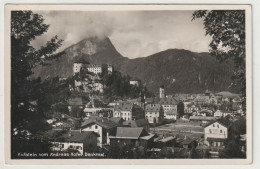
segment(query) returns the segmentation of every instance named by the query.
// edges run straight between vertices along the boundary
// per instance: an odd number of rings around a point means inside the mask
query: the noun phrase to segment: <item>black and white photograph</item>
[[[218,5],[199,6],[185,5],[181,7],[170,5],[142,5],[98,5],[83,5],[79,8],[55,5],[35,8],[9,4],[7,22],[8,31],[7,47],[9,55],[5,56],[10,73],[10,86],[6,122],[6,130],[9,146],[5,146],[9,160],[30,161],[41,159],[63,159],[67,162],[80,159],[87,162],[91,160],[141,160],[151,161],[171,159],[171,165],[177,160],[183,160],[182,163],[189,163],[189,159],[205,161],[231,160],[245,161],[249,164],[252,159],[252,112],[251,31],[250,27],[251,7],[246,5],[216,6]]]

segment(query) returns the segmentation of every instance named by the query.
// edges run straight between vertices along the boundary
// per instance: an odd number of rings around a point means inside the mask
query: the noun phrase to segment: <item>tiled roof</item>
[[[207,124],[207,125],[204,126],[204,128],[216,122],[217,122],[222,125],[228,128],[228,126],[229,128],[231,124],[232,123],[227,120],[228,119],[223,118],[220,118],[220,119],[212,121],[212,122]]]
[[[143,135],[141,135],[144,130],[143,128],[139,128],[125,127],[117,127],[116,138],[134,139],[137,139],[142,136]]]
[[[145,109],[147,110],[145,111],[154,112],[159,112],[161,107],[161,105],[159,104],[149,104],[147,105],[146,105]]]

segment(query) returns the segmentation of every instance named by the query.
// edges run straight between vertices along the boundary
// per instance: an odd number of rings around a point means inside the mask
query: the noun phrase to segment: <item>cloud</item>
[[[42,45],[53,36],[57,35],[64,40],[62,48],[63,49],[82,40],[82,39],[94,36],[101,38],[108,36],[117,49],[122,55],[130,58],[143,57],[171,48],[181,48],[198,52],[206,52],[208,47],[209,41],[205,34],[203,27],[202,21],[198,20],[191,23],[191,17],[192,11],[122,11],[109,12],[103,11],[80,12],[64,11],[34,11],[40,14],[45,18],[45,23],[50,25],[49,31],[35,40],[33,44],[36,48]]]

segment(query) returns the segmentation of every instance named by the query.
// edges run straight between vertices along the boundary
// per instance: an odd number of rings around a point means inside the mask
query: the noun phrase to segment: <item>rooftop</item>
[[[160,111],[161,105],[159,104],[147,104],[145,108],[147,112],[148,111],[156,112]]]
[[[119,105],[116,105],[115,108],[116,111],[131,111],[131,110],[133,106],[133,104],[132,103],[124,102],[120,102]]]
[[[177,105],[178,103],[176,99],[172,98],[161,98],[159,102],[159,104],[164,105]]]
[[[149,133],[144,133],[145,131],[144,129],[140,127],[136,128],[130,127],[117,127],[116,138],[131,139],[138,139],[140,137],[147,136],[148,134]]]

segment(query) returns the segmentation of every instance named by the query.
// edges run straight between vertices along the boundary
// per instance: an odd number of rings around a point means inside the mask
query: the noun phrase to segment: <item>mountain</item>
[[[141,79],[147,87],[150,90],[155,93],[159,93],[159,87],[164,84],[166,93],[172,94],[175,93],[201,93],[208,89],[213,92],[216,92],[226,90],[230,90],[229,86],[232,82],[231,83],[232,69],[233,65],[227,62],[219,63],[215,57],[211,56],[207,53],[197,53],[181,49],[171,49],[164,51],[160,52],[147,57],[134,59],[130,60],[127,64],[122,65],[120,71],[134,77]]]
[[[64,50],[65,54],[56,61],[52,61],[50,66],[38,66],[34,69],[34,73],[33,77],[40,77],[44,79],[48,77],[53,77],[57,76],[62,77],[67,77],[72,75],[73,62],[80,57],[85,59],[92,63],[96,64],[109,63],[113,65],[115,69],[126,75],[130,75],[131,77],[140,79],[147,88],[155,94],[157,94],[160,86],[163,84],[167,94],[180,93],[203,93],[207,88],[213,92],[228,91],[236,92],[236,90],[230,90],[232,71],[232,64],[224,62],[219,64],[215,57],[211,56],[207,53],[197,53],[180,49],[171,49],[154,54],[146,57],[131,59],[122,56],[114,47],[109,38],[100,39],[96,37],[93,38],[85,39],[69,47]]]
[[[40,77],[45,80],[48,77],[56,77],[54,76],[65,77],[72,76],[73,72],[73,64],[77,59],[81,57],[87,60],[91,63],[96,64],[108,63],[112,64],[115,68],[116,69],[120,69],[120,66],[126,61],[130,59],[124,57],[119,53],[117,51],[111,42],[109,38],[107,38],[101,39],[97,37],[95,37],[91,38],[85,39],[65,49],[63,53],[66,53],[56,60],[52,60],[50,65],[48,66],[38,66],[33,70],[34,74],[31,78]]]

